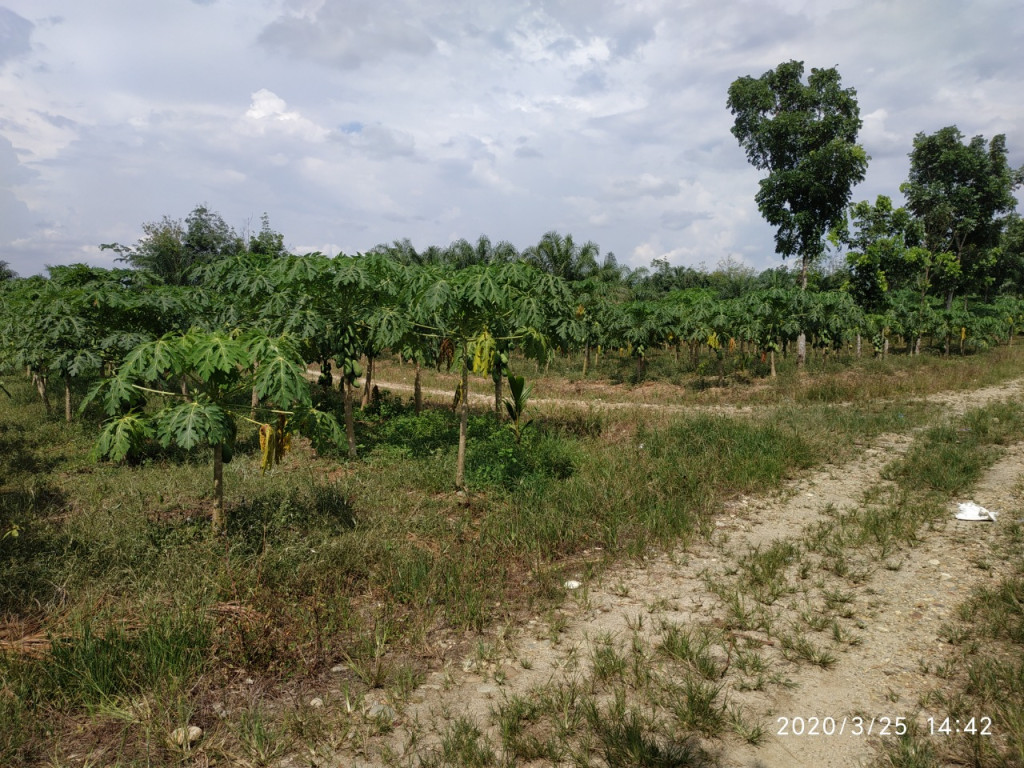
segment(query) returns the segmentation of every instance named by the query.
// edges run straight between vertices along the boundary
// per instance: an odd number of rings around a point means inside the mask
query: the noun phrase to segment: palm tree
[[[544,234],[539,243],[526,249],[523,254],[524,259],[553,275],[569,281],[580,281],[598,270],[597,258],[600,252],[599,246],[590,241],[580,246],[575,243],[571,234],[564,236],[553,230]]]

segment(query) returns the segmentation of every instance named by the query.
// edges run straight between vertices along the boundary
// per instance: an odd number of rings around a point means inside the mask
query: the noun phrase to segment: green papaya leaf
[[[207,400],[197,399],[193,401],[181,403],[164,409],[155,416],[157,437],[164,448],[174,443],[187,450],[203,442],[214,444],[228,439],[233,431],[232,418],[225,409]]]
[[[114,419],[108,420],[104,425],[93,452],[93,457],[99,460],[106,458],[116,462],[121,461],[141,448],[145,441],[153,436],[153,429],[146,419],[139,413],[133,411]]]

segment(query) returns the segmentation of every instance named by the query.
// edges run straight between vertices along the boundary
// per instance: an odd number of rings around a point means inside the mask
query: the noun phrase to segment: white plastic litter
[[[964,502],[959,504],[959,512],[955,515],[956,519],[967,521],[995,521],[997,516],[997,512],[988,510],[973,502]]]
[[[564,583],[564,587],[569,590],[574,590],[580,588],[581,584],[579,581],[573,580],[569,580]]]

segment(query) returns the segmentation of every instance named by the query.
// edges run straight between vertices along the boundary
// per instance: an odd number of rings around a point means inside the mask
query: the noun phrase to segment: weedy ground
[[[697,765],[728,761],[723,744],[761,745],[771,736],[770,699],[807,669],[832,669],[856,646],[867,618],[857,606],[866,586],[927,535],[953,494],[965,491],[1024,433],[1024,418],[1017,403],[994,403],[949,421],[948,403],[924,396],[1000,383],[1019,375],[1024,355],[1012,347],[954,361],[927,356],[841,364],[826,360],[807,376],[783,368],[779,379],[709,383],[706,377],[615,385],[627,364],[606,355],[588,380],[551,371],[535,382],[536,414],[521,444],[482,407],[471,422],[468,494],[452,491],[458,425],[450,411],[436,403],[419,415],[394,395],[359,414],[360,459],[315,455],[302,445],[265,478],[258,469],[254,434],[242,434],[237,457],[224,474],[230,520],[224,536],[209,531],[212,479],[209,457],[158,450],[128,466],[99,465],[87,458],[96,430],[92,414],[69,425],[45,417],[27,383],[14,375],[3,380],[12,397],[0,396],[0,597],[4,623],[0,633],[0,763],[36,765],[204,765],[212,762],[429,765]],[[935,663],[945,675],[933,693],[952,712],[993,712],[1000,738],[935,738],[916,731],[886,745],[880,758],[905,767],[968,755],[979,765],[1018,764],[1024,717],[1014,704],[990,705],[998,691],[1019,689],[1022,574],[995,569],[1000,579],[967,603],[949,633],[952,648],[972,661]],[[853,508],[833,509],[783,539],[723,539],[721,525],[738,500],[765,496],[824,466],[852,461],[883,436],[899,443],[878,483]],[[569,622],[591,611],[586,588],[566,593],[565,580],[610,584],[626,597],[632,583],[615,575],[657,552],[682,566],[696,546],[721,553],[693,573],[708,610],[681,610],[673,595],[652,596],[621,631],[595,629],[586,644],[566,641]],[[452,709],[414,720],[431,691],[459,693],[453,671],[475,673],[490,703],[484,714]],[[1007,525],[995,562],[1020,561],[1020,528]],[[411,366],[378,365],[378,380],[411,384]],[[194,747],[176,745],[169,734],[190,723],[205,729]],[[544,675],[545,681],[506,688],[510,654],[520,676]],[[602,408],[609,399],[677,408]],[[425,386],[451,391],[449,378],[432,372]],[[561,672],[552,675],[546,653],[555,653]],[[735,410],[678,409],[709,404]]]

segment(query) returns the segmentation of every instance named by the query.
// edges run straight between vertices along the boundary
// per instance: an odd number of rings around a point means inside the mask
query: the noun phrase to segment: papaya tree
[[[747,306],[747,316],[752,319],[747,331],[759,349],[770,358],[770,377],[776,377],[776,353],[781,351],[783,342],[799,333],[800,325],[795,307],[799,295],[795,289],[781,285],[762,288],[749,294],[745,299]]]
[[[305,255],[281,254],[260,254],[247,252],[202,267],[200,284],[216,297],[213,328],[222,327],[256,328],[271,336],[286,334],[294,340],[305,364],[315,363],[320,367],[320,384],[330,387],[337,376],[344,400],[346,430],[350,457],[356,456],[356,446],[352,393],[362,369],[359,360],[364,350],[369,327],[367,319],[374,309],[369,294],[373,279],[365,258],[340,255],[332,259],[317,251]],[[251,408],[259,407],[259,394],[253,391]]]
[[[613,342],[628,350],[636,365],[635,379],[640,380],[646,375],[649,352],[663,344],[669,334],[670,322],[663,303],[657,301],[635,300],[618,306],[613,327]]]
[[[48,412],[53,410],[47,392],[47,384],[54,378],[62,382],[64,391],[64,414],[67,421],[72,419],[72,382],[98,376],[109,366],[116,365],[133,346],[168,331],[182,315],[181,301],[173,289],[155,283],[147,273],[121,269],[110,270],[79,264],[50,267],[48,277],[39,276],[12,282],[7,292],[0,332],[5,339],[6,356],[13,362],[27,369]]]
[[[464,269],[452,270],[428,265],[415,272],[404,287],[403,302],[412,312],[412,323],[417,333],[437,341],[450,340],[454,346],[461,373],[458,403],[460,428],[455,483],[459,489],[465,489],[465,463],[468,429],[469,375],[471,370],[480,375],[490,375],[498,340],[517,343],[528,357],[544,360],[549,350],[548,338],[557,319],[550,316],[551,307],[568,306],[570,295],[564,281],[523,262],[472,265]]]
[[[213,448],[213,528],[219,531],[226,526],[222,465],[232,459],[238,419],[249,419],[250,393],[254,389],[265,404],[259,408],[262,444],[276,448],[274,458],[279,458],[289,432],[297,431],[310,437],[318,447],[341,444],[341,431],[334,417],[313,407],[304,364],[295,340],[288,336],[272,337],[256,329],[242,333],[193,329],[185,333],[172,333],[139,345],[129,353],[115,375],[94,387],[86,401],[99,397],[109,417],[103,426],[94,451],[98,457],[120,462],[139,450],[148,440],[156,439],[162,447],[176,445],[188,451],[206,443]],[[186,396],[173,385],[182,379],[188,384]],[[159,408],[147,408],[148,400],[159,400]]]

